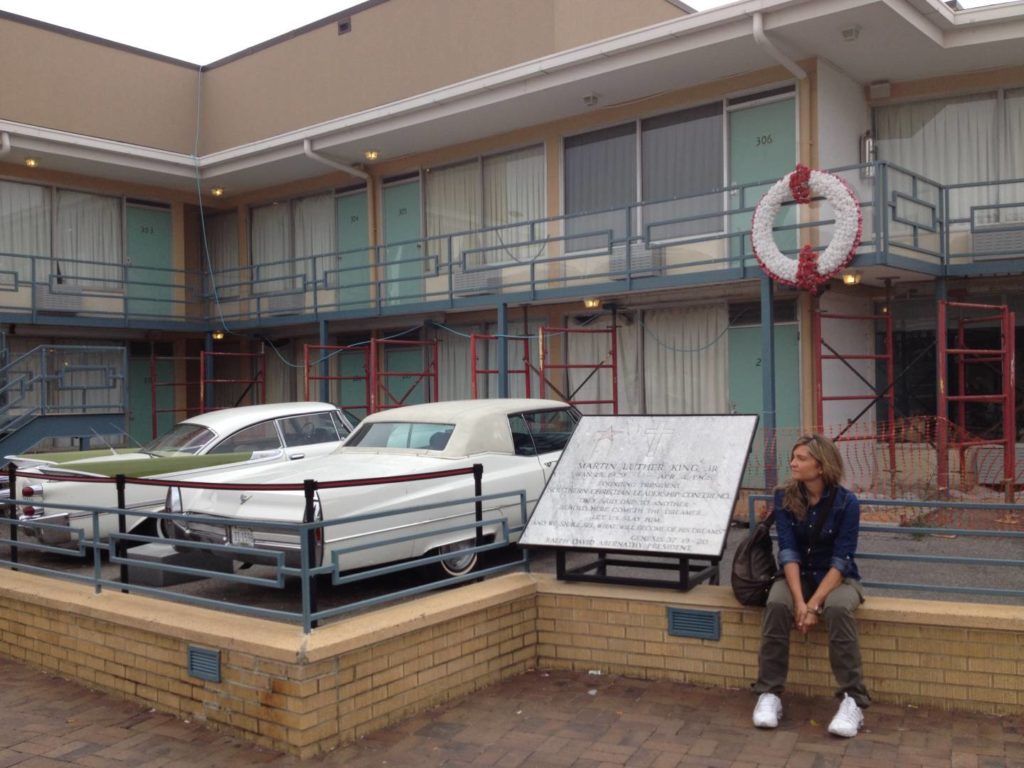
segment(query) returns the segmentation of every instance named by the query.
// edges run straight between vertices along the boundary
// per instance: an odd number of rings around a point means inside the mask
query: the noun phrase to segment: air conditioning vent
[[[996,225],[989,227],[977,227],[973,234],[973,251],[977,254],[975,258],[979,261],[988,260],[1000,260],[1017,257],[1024,255],[1024,223],[1014,225]]]
[[[288,294],[274,294],[261,297],[260,305],[262,310],[262,314],[267,315],[296,314],[305,310],[305,296],[301,293],[290,293]]]
[[[455,296],[485,295],[489,294],[500,293],[502,286],[502,277],[500,271],[494,270],[478,270],[469,272],[452,272],[452,291]]]
[[[630,244],[627,260],[627,247],[625,243],[616,244],[612,248],[609,258],[609,266],[610,278],[614,280],[623,280],[628,278],[649,277],[662,275],[664,271],[664,249],[656,246],[650,246],[644,241],[637,241]]]
[[[52,284],[48,283],[37,284],[34,289],[34,304],[37,311],[51,313],[77,313],[82,310],[83,300],[81,287],[66,282]]]

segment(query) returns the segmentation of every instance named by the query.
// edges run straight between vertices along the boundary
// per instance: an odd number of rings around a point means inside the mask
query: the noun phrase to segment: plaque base
[[[642,559],[636,558],[624,559],[605,552],[597,552],[595,560],[568,568],[566,564],[566,550],[560,548],[556,553],[556,571],[558,580],[654,587],[671,587],[684,592],[703,582],[719,585],[719,569],[720,557],[697,557],[651,554]],[[676,578],[657,579],[609,573],[609,568],[650,569],[675,573]]]

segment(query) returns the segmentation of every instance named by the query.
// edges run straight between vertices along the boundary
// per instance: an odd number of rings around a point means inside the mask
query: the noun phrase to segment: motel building
[[[879,493],[1001,489],[1020,428],[1016,372],[1024,290],[1024,1],[967,10],[940,0],[743,0],[699,14],[676,0],[372,0],[203,67],[0,12],[0,408],[6,454],[48,435],[53,443],[148,441],[188,414],[240,404],[308,399],[334,401],[356,415],[416,402],[499,395],[556,397],[577,403],[584,414],[758,413],[762,423],[744,484],[761,489],[776,477],[775,453],[812,425],[843,439],[854,489]],[[770,278],[758,263],[767,242],[790,263],[805,245],[820,257],[859,224],[860,234],[816,293]],[[756,252],[751,222],[762,196],[800,164],[827,174],[807,203],[784,202]],[[827,192],[856,197],[840,214]]]

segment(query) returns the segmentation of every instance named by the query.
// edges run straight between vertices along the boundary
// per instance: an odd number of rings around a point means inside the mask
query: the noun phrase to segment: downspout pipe
[[[303,149],[305,156],[313,160],[340,170],[369,182],[370,176],[365,171],[354,166],[338,162],[317,153],[313,148],[311,139],[305,138],[303,141]]]
[[[753,13],[753,36],[756,42],[762,49],[783,66],[799,80],[807,79],[807,72],[794,61],[779,50],[767,37],[764,30],[763,15],[761,11]]]
[[[10,134],[6,131],[0,132],[0,157],[4,156],[10,153],[11,149],[11,143]]]

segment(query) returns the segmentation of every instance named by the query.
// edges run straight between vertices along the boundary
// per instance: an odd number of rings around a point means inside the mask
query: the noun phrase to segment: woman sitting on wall
[[[760,695],[753,714],[753,724],[760,728],[776,728],[782,713],[781,695],[788,674],[790,630],[794,628],[805,635],[823,618],[828,631],[830,664],[838,685],[839,708],[828,729],[831,734],[848,738],[855,736],[863,724],[863,711],[871,702],[864,684],[861,655],[854,612],[864,599],[854,558],[858,541],[860,509],[856,495],[840,485],[843,472],[842,459],[832,440],[817,434],[800,437],[791,451],[791,479],[776,492],[774,501],[782,576],[777,578],[770,591],[762,623],[758,679],[751,688]]]

